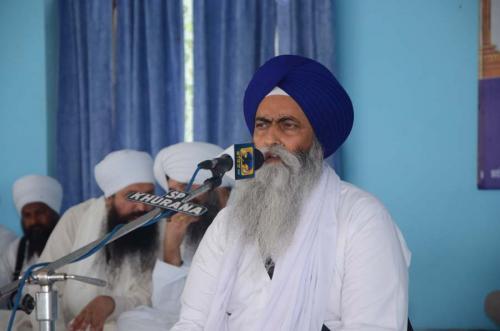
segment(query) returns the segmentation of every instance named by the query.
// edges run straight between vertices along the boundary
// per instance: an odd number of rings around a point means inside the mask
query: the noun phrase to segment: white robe
[[[4,226],[0,224],[0,252],[4,252],[4,249],[12,242],[17,238],[16,234],[8,229]]]
[[[143,273],[139,270],[135,270],[126,259],[119,271],[113,274],[106,271],[103,252],[101,251],[84,260],[67,265],[56,271],[102,279],[108,282],[108,286],[100,287],[72,280],[55,283],[59,296],[59,312],[58,329],[63,329],[91,300],[100,295],[112,296],[115,303],[115,309],[106,322],[107,328],[114,329],[116,325],[116,318],[125,311],[130,310],[140,305],[146,305],[150,303],[151,293],[151,272]],[[69,209],[62,217],[53,231],[40,258],[44,262],[50,262],[70,253],[95,240],[102,237],[107,218],[107,213],[104,196],[97,199],[90,199]],[[32,313],[31,325],[37,325]],[[36,292],[36,288],[32,287],[30,292]],[[160,247],[158,247],[157,257],[160,253]],[[160,228],[159,233],[163,232]]]
[[[334,260],[335,266],[324,323],[331,330],[358,330],[369,331],[406,330],[408,299],[408,268],[410,261],[410,253],[399,230],[382,204],[374,197],[348,183],[341,182],[339,202],[336,217],[338,221]],[[222,259],[228,246],[227,232],[228,212],[224,208],[207,231],[195,255],[183,294],[180,320],[172,330],[203,330],[216,292],[218,278],[221,274]],[[237,274],[227,308],[226,325],[228,330],[254,330],[263,312],[274,308],[267,305],[271,281],[256,248],[245,250],[237,270]]]
[[[124,313],[119,316],[117,323],[119,331],[126,331],[130,330],[139,331],[155,331],[168,330],[178,321],[181,308],[181,296],[192,260],[194,254],[194,250],[186,245],[186,239],[181,246],[181,253],[183,265],[179,267],[157,260],[153,273],[152,280],[153,282],[152,307],[142,306]]]
[[[0,257],[0,287],[9,284],[12,280],[13,275],[15,268],[17,258],[17,254],[20,241],[20,238],[16,239],[14,237],[14,240],[9,242],[6,246],[2,251],[3,253]],[[38,260],[38,255],[35,253],[32,257],[27,260],[25,259],[23,262],[22,270],[24,271],[29,266],[37,262]],[[6,309],[10,296],[8,296],[0,299],[0,309]]]
[[[0,253],[1,251],[0,260],[0,287],[5,285],[9,283],[12,279],[12,275],[14,271],[17,256],[17,252],[19,244],[20,239],[18,237],[16,241],[16,235],[5,227],[0,224]]]

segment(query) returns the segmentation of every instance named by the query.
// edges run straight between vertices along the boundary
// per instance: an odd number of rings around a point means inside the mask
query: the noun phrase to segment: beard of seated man
[[[220,210],[220,201],[216,192],[212,190],[208,192],[206,200],[202,201],[195,199],[194,198],[193,202],[204,206],[208,209],[204,214],[200,216],[200,220],[191,223],[188,227],[186,233],[186,243],[190,246],[196,248],[200,242],[204,235],[206,231]]]
[[[33,225],[27,228],[22,221],[23,233],[27,240],[28,245],[27,250],[27,255],[26,260],[31,259],[35,254],[40,256],[48,240],[60,217],[56,212],[49,208],[49,224],[45,225],[39,224]]]
[[[105,246],[105,252],[106,262],[111,270],[118,270],[126,258],[134,257],[138,258],[139,268],[142,272],[152,269],[157,258],[159,238],[158,237],[158,223],[153,224],[145,227],[141,227],[133,231]],[[112,203],[108,212],[107,223],[107,232],[109,232],[116,226],[120,224],[126,224],[145,214],[147,212],[135,212],[125,216],[120,216]]]
[[[293,153],[278,145],[267,148],[260,148],[265,155],[271,155],[279,157],[280,161],[266,163],[257,171],[253,180],[246,180],[234,189],[227,204],[231,206],[231,215],[234,220],[232,230],[242,232],[242,239],[244,243],[257,243],[263,259],[272,258],[275,262],[279,256],[283,254],[292,242],[295,231],[300,219],[300,212],[307,195],[313,188],[322,173],[323,153],[320,143],[315,138],[309,151]]]

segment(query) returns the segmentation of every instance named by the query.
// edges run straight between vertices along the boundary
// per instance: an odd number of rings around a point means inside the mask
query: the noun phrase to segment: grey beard
[[[264,260],[270,257],[275,260],[284,253],[293,240],[294,234],[300,219],[301,210],[304,204],[304,199],[313,188],[322,173],[323,153],[320,143],[315,139],[310,149],[305,152],[293,153],[289,152],[283,147],[277,145],[270,148],[263,148],[262,153],[269,152],[279,156],[282,162],[266,164],[256,172],[255,178],[239,183],[232,193],[228,202],[233,226],[231,230],[236,230],[242,237],[243,244],[256,243]]]

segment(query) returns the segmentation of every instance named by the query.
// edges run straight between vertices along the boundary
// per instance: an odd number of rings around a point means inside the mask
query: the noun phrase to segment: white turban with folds
[[[182,142],[162,149],[157,155],[154,162],[154,174],[157,181],[164,190],[168,192],[168,185],[166,176],[180,183],[188,183],[196,169],[198,164],[204,160],[216,158],[223,152],[222,148],[213,144],[201,142]],[[200,170],[196,177],[194,184],[201,185],[204,181],[212,176],[211,172],[207,170]],[[221,186],[226,187],[232,185],[232,181],[224,176]]]
[[[13,199],[17,210],[21,215],[22,208],[27,204],[37,202],[42,202],[58,213],[60,212],[63,191],[60,183],[52,177],[40,175],[28,175],[23,177],[22,177],[15,182],[13,186]]]
[[[153,162],[152,158],[148,153],[134,150],[119,150],[110,153],[101,161],[95,166],[94,171],[96,181],[101,190],[104,192],[105,197],[109,197],[124,188],[130,185],[140,183],[150,183],[154,184],[153,167]]]

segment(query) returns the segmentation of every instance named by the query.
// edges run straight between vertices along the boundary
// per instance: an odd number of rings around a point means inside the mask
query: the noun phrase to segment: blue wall
[[[47,62],[45,9],[52,1],[2,0],[0,6],[0,159],[0,223],[19,233],[20,229],[19,217],[13,204],[11,190],[13,182],[18,178],[29,173],[47,174],[49,165],[48,156],[50,148],[48,141],[50,136],[47,131],[48,118],[53,111],[48,109],[48,104],[53,103],[53,92],[49,93],[47,88],[48,68],[53,71],[53,65],[49,68]],[[51,38],[57,40],[55,34]],[[48,26],[53,29],[53,24]]]
[[[402,230],[413,253],[410,290],[410,315],[417,328],[493,327],[483,312],[483,298],[492,289],[500,289],[500,191],[480,191],[476,188],[477,144],[477,88],[479,7],[477,1],[396,1],[345,0],[336,2],[337,64],[339,77],[352,97],[355,107],[355,127],[343,151],[345,178],[378,196],[388,207]]]
[[[483,298],[491,289],[500,288],[500,191],[480,191],[476,189],[477,99],[477,83],[478,5],[476,1],[454,1],[340,0],[336,2],[337,64],[339,77],[353,99],[356,110],[355,128],[343,151],[345,178],[378,196],[388,207],[404,233],[413,254],[410,291],[410,315],[417,328],[483,327],[494,328],[483,313]],[[2,0],[0,6],[0,165],[0,223],[19,231],[18,217],[12,203],[11,186],[15,179],[28,173],[50,174],[53,167],[53,119],[55,108],[55,58],[56,40],[54,14],[55,1]]]

